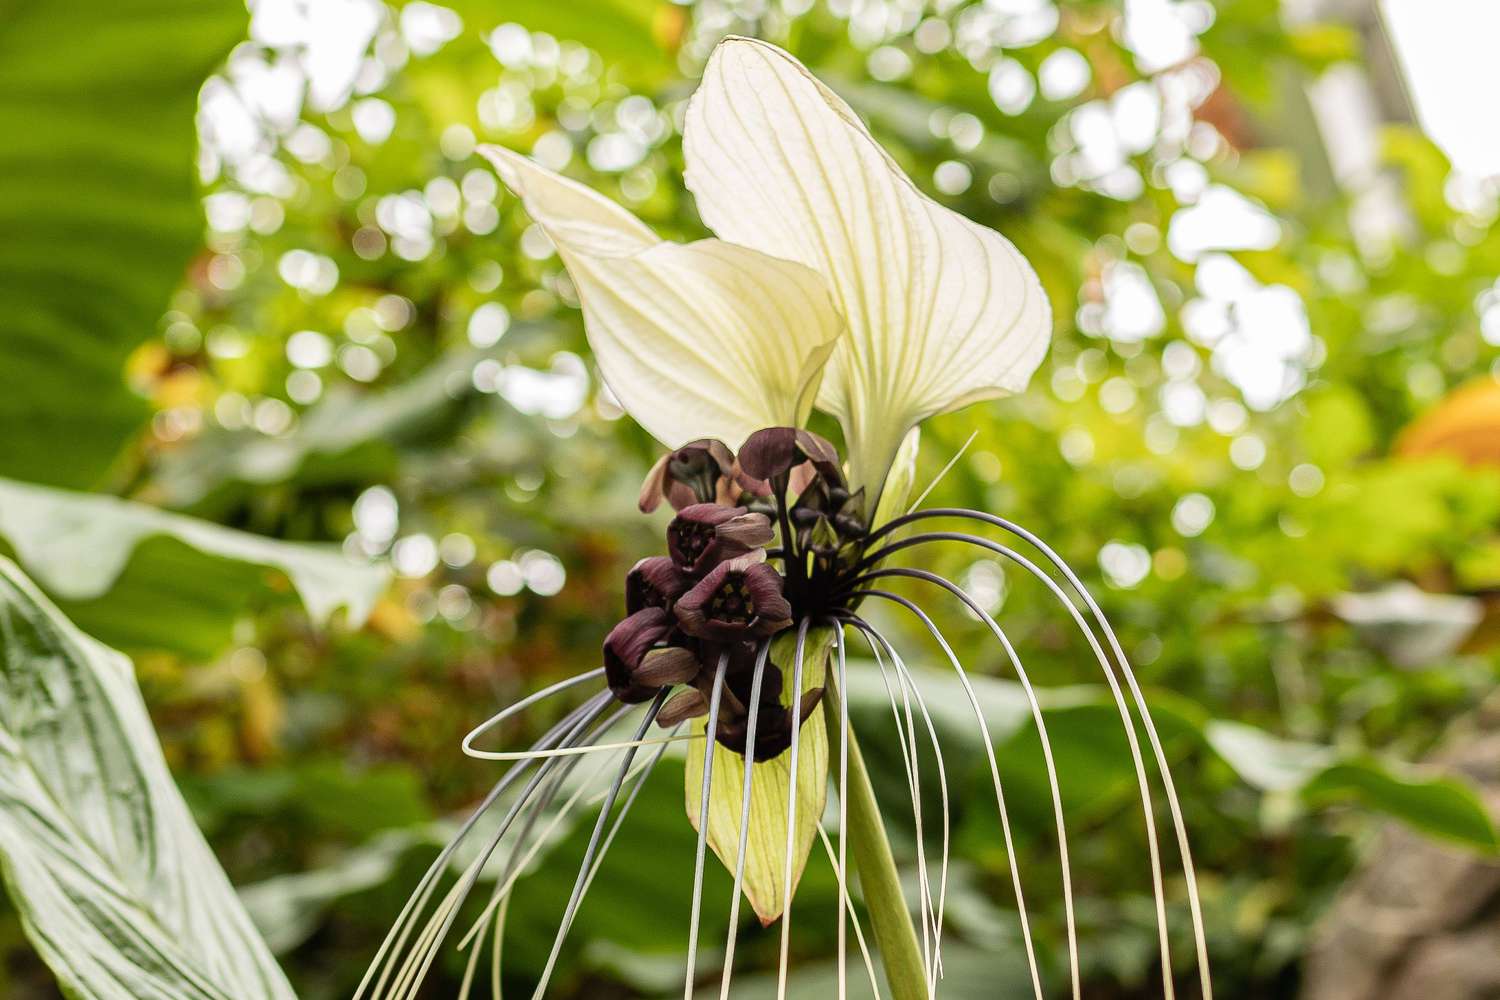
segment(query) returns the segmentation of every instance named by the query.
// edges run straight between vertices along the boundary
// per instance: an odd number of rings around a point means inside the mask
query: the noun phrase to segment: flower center
[[[724,622],[747,623],[755,619],[755,608],[753,596],[747,582],[742,574],[729,574],[710,601],[711,618]]]
[[[677,548],[687,562],[692,563],[699,559],[715,539],[715,531],[711,526],[693,523],[675,526]]]

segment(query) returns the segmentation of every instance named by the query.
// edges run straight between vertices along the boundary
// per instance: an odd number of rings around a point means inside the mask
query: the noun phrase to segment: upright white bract
[[[734,449],[756,428],[803,423],[810,413],[824,367],[844,327],[820,277],[808,267],[713,239],[681,244],[660,240],[638,219],[607,198],[502,147],[485,147],[483,151],[554,243],[578,291],[590,342],[607,384],[628,411],[647,430],[671,448],[702,437],[718,438]]]
[[[852,483],[877,495],[905,435],[926,417],[1023,389],[1046,351],[1051,325],[1049,304],[1032,268],[1008,240],[925,197],[907,178],[846,104],[787,52],[759,40],[729,37],[717,47],[689,107],[683,139],[688,181],[703,219],[722,239],[683,244],[664,242],[621,206],[508,150],[486,146],[485,153],[555,244],[579,292],[588,334],[605,380],[634,418],[668,446],[715,436],[735,448],[754,428],[803,424],[814,401],[843,425]]]
[[[781,258],[798,261],[822,274],[848,326],[849,335],[834,354],[818,400],[819,407],[837,416],[843,427],[854,481],[876,491],[907,432],[921,420],[977,401],[1022,390],[1040,363],[1050,336],[1050,308],[1034,271],[1007,239],[934,202],[918,190],[870,134],[850,107],[789,54],[773,45],[748,38],[728,38],[716,48],[689,108],[684,136],[686,182],[706,223],[723,238]]]

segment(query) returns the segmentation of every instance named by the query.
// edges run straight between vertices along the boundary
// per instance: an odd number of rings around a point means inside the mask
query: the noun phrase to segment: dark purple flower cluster
[[[662,457],[648,476],[639,499],[642,511],[655,510],[664,499],[678,512],[667,529],[667,555],[644,559],[632,569],[626,581],[627,617],[612,630],[603,645],[606,674],[611,691],[623,703],[640,703],[656,697],[665,687],[682,686],[661,708],[657,720],[665,728],[708,713],[716,671],[721,660],[727,664],[715,737],[734,752],[745,753],[749,707],[762,647],[803,613],[824,610],[807,584],[821,562],[836,561],[863,532],[862,496],[853,496],[845,489],[837,454],[829,442],[809,432],[790,428],[772,428],[752,434],[737,458],[722,442],[700,439]],[[781,704],[784,671],[766,655],[756,731],[755,759],[769,760],[790,747],[793,713]],[[821,687],[804,693],[799,716],[805,720],[823,695]],[[796,594],[788,594],[788,579],[767,561],[779,557],[796,585]],[[780,526],[782,548],[768,553],[778,534],[773,515]]]

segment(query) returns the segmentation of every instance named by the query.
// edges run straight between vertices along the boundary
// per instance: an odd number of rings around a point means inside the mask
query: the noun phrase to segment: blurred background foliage
[[[1457,169],[1416,125],[1376,7],[1248,0],[812,0],[326,1],[256,0],[248,18],[233,3],[0,4],[0,177],[4,225],[0,477],[0,504],[5,547],[87,632],[131,653],[174,775],[302,997],[348,996],[452,817],[486,791],[497,771],[458,753],[459,736],[521,692],[594,663],[628,568],[661,529],[633,505],[655,447],[614,405],[591,364],[571,285],[547,242],[473,152],[478,142],[506,143],[619,199],[669,238],[705,236],[680,178],[682,106],[714,41],[732,31],[782,42],[850,101],[923,190],[1012,239],[1037,266],[1057,314],[1053,349],[1027,394],[934,420],[924,434],[919,484],[962,453],[927,502],[994,510],[1039,532],[1095,584],[1159,711],[1194,840],[1220,996],[1296,996],[1319,921],[1387,822],[1481,864],[1497,844],[1475,773],[1429,759],[1491,694],[1500,606],[1500,237],[1496,183]],[[1147,997],[1160,991],[1142,829],[1118,724],[1087,653],[1045,591],[995,561],[958,550],[923,558],[996,612],[1044,686],[1073,837],[1087,997]],[[681,813],[680,762],[669,756],[619,840],[575,928],[556,996],[659,996],[673,991],[686,928],[692,834]],[[1005,858],[960,693],[935,675],[929,689],[949,743],[955,831],[946,996],[1027,996]],[[958,608],[933,606],[970,668],[988,675],[1033,913],[1053,983],[1065,961],[1051,821],[1034,733],[985,628]],[[572,835],[522,887],[511,909],[505,977],[517,991],[535,980],[583,844]],[[837,900],[831,871],[816,856],[798,899],[796,996],[827,984]],[[882,692],[870,687],[855,703],[905,862],[916,853]],[[55,995],[12,913],[0,916],[0,993],[17,998]],[[770,936],[745,928],[743,997],[775,956]],[[943,666],[924,634],[897,616],[882,620],[924,668]],[[308,564],[307,542],[334,543],[371,571]],[[427,995],[452,995],[463,957],[450,952]],[[556,715],[549,709],[507,733],[517,744]]]

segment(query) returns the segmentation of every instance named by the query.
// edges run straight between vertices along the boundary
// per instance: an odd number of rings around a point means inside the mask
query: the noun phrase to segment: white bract
[[[1052,324],[1047,300],[1033,269],[1006,238],[938,204],[920,192],[873,138],[851,108],[786,51],[763,41],[731,36],[715,49],[687,112],[683,141],[687,182],[704,222],[720,237],[684,244],[663,241],[620,205],[511,151],[491,146],[482,150],[553,241],[577,288],[588,335],[606,382],[630,414],[669,448],[703,437],[718,437],[733,449],[759,427],[801,425],[815,404],[842,423],[852,482],[877,493],[905,435],[926,417],[1023,389],[1045,352]]]

